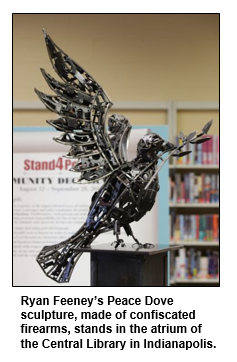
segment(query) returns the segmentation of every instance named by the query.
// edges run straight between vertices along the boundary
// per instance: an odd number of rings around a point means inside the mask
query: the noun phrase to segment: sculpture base
[[[91,252],[91,286],[104,286],[108,287],[117,286],[168,286],[168,280],[167,275],[168,267],[167,265],[168,251],[171,250],[180,248],[180,246],[170,247],[155,246],[151,249],[134,249],[129,243],[123,248],[114,249],[110,244],[102,244],[100,245],[94,245],[88,248],[77,249],[86,252]]]

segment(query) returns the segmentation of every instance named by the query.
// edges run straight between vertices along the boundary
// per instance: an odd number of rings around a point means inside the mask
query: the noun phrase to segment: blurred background
[[[169,201],[170,223],[170,243],[181,243],[186,246],[181,253],[171,256],[171,285],[218,284],[219,264],[219,225],[217,230],[219,207],[219,160],[217,156],[219,147],[219,14],[13,14],[13,72],[14,77],[13,106],[13,123],[14,127],[25,126],[46,126],[45,120],[52,117],[52,113],[46,110],[37,97],[34,91],[34,87],[46,93],[51,93],[42,76],[39,67],[43,68],[57,79],[49,60],[42,32],[43,27],[55,42],[61,48],[90,73],[106,91],[114,103],[112,113],[125,114],[133,125],[145,126],[150,125],[169,125],[169,140],[175,143],[175,136],[181,131],[188,133],[194,130],[200,130],[210,119],[214,120],[211,130],[213,148],[193,150],[194,158],[171,164],[169,169],[170,189]],[[195,190],[194,184],[198,185]]]
[[[64,14],[60,15],[48,14],[13,14],[13,38],[14,102],[16,102],[14,112],[14,125],[45,125],[45,119],[53,114],[43,109],[38,109],[40,103],[34,91],[35,87],[47,93],[49,90],[41,74],[39,66],[53,74],[44,42],[42,28],[44,28],[58,45],[93,76],[106,90],[113,102],[128,102],[189,101],[218,101],[219,97],[219,14],[161,14],[133,15],[127,14],[86,15]],[[201,110],[197,113],[190,110],[179,110],[177,129],[188,132],[200,126],[211,118],[215,119],[211,132],[218,133],[219,112]],[[133,124],[168,124],[167,110],[146,109],[131,110],[123,110]],[[118,110],[123,113],[122,109]]]

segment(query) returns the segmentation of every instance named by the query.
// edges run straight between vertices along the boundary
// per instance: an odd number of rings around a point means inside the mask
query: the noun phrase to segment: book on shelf
[[[219,214],[191,215],[186,215],[171,213],[170,218],[170,240],[174,242],[191,241],[201,241],[199,242],[206,241],[219,241]]]
[[[212,174],[202,173],[198,174],[193,172],[188,173],[175,173],[175,175],[170,175],[169,180],[169,188],[170,186],[169,194],[171,203],[191,203],[189,204],[198,203],[219,203],[219,174]]]
[[[173,263],[173,267],[171,269],[171,278],[177,279],[176,278],[185,280],[200,279],[218,279],[219,275],[219,251],[209,251],[211,250],[204,251],[196,250],[193,248],[187,250],[185,249],[180,249],[178,256],[173,255],[171,258],[171,262]]]
[[[209,135],[207,136],[212,138],[207,142],[202,143],[198,144],[188,144],[183,147],[183,151],[192,151],[191,153],[186,156],[179,158],[177,162],[178,165],[219,165],[219,135]],[[182,141],[177,137],[176,136],[175,143],[177,145],[181,145]]]

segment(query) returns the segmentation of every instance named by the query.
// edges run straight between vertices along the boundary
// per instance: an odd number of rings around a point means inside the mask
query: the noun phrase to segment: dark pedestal
[[[167,286],[167,259],[168,251],[180,248],[180,246],[169,247],[155,246],[151,249],[142,249],[136,250],[128,243],[125,248],[120,247],[115,250],[114,247],[109,244],[102,244],[100,245],[93,245],[89,248],[83,248],[77,249],[86,252],[91,252],[91,286],[161,286]]]

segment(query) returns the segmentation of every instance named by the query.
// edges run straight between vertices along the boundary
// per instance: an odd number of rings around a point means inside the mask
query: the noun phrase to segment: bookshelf
[[[219,155],[219,138],[216,132],[212,138],[212,145],[204,151],[209,152],[209,156],[201,154],[204,150],[192,149],[192,154],[196,154],[193,159],[178,161],[174,160],[169,166],[169,174],[175,189],[175,195],[170,191],[169,199],[170,221],[170,245],[184,245],[180,252],[173,252],[170,256],[170,286],[219,286],[219,168],[219,156],[213,155],[214,151]],[[218,110],[219,106],[217,102],[194,103],[192,102],[177,102],[173,104],[173,116],[169,124],[171,130],[170,135],[170,141],[174,142],[175,137],[181,130],[185,133],[191,132],[195,127],[191,126],[186,130],[177,125],[178,121],[177,117],[178,111],[182,111],[191,110],[197,112],[204,110],[207,111]],[[190,184],[193,189],[194,180],[202,179],[203,198],[197,198],[194,190],[194,196],[185,185]],[[187,225],[189,225],[189,230],[192,230],[191,234],[187,235]],[[205,193],[208,188],[210,183],[210,191],[207,197]],[[218,225],[218,237],[217,234],[216,225]],[[203,224],[201,229],[200,223],[200,219]],[[199,151],[199,159],[196,158]],[[178,232],[174,232],[176,226]],[[196,128],[201,128],[197,124]],[[202,162],[205,158],[205,164]],[[172,216],[174,220],[172,225]]]
[[[214,279],[201,279],[195,278],[188,280],[190,279],[185,279],[178,278],[174,279],[171,279],[170,281],[170,285],[173,286],[177,285],[178,286],[184,285],[188,286],[187,285],[193,286],[194,284],[197,285],[201,286],[202,285],[219,285],[219,280],[218,278]]]
[[[215,219],[215,225],[219,224],[218,213],[219,215],[219,203],[216,198],[215,202],[195,202],[191,203],[189,199],[187,200],[183,197],[182,203],[175,200],[169,204],[170,212],[170,237],[170,245],[184,245],[184,251],[174,252],[171,258],[171,267],[170,274],[172,278],[171,286],[218,286],[219,280],[218,276],[219,252],[219,243],[216,229],[214,232],[214,217]],[[187,165],[180,165],[176,169],[175,165],[171,165],[169,171],[171,176],[177,172],[182,174],[180,180],[183,180],[186,172],[195,169],[194,174],[205,171],[199,165],[196,169]],[[208,174],[212,172],[217,176],[219,168],[205,165],[205,170]],[[199,272],[204,268],[205,270],[204,274],[199,278]],[[183,271],[180,271],[180,265],[182,265]],[[176,258],[182,260],[177,262]],[[174,186],[179,188],[179,185]]]
[[[170,164],[169,166],[170,170],[176,169],[177,170],[206,170],[219,170],[219,166],[217,165],[185,165],[186,164],[180,165],[179,164],[173,165],[175,164]]]
[[[188,247],[188,246],[193,247],[191,246],[196,246],[202,248],[200,247],[205,247],[219,246],[219,242],[217,241],[202,241],[198,240],[186,241],[179,241],[175,242],[171,240],[170,241],[170,246],[181,245]]]
[[[169,207],[172,208],[184,208],[188,209],[193,208],[202,208],[200,209],[207,208],[215,208],[219,209],[219,203],[195,203],[191,204],[173,203],[169,203]]]

